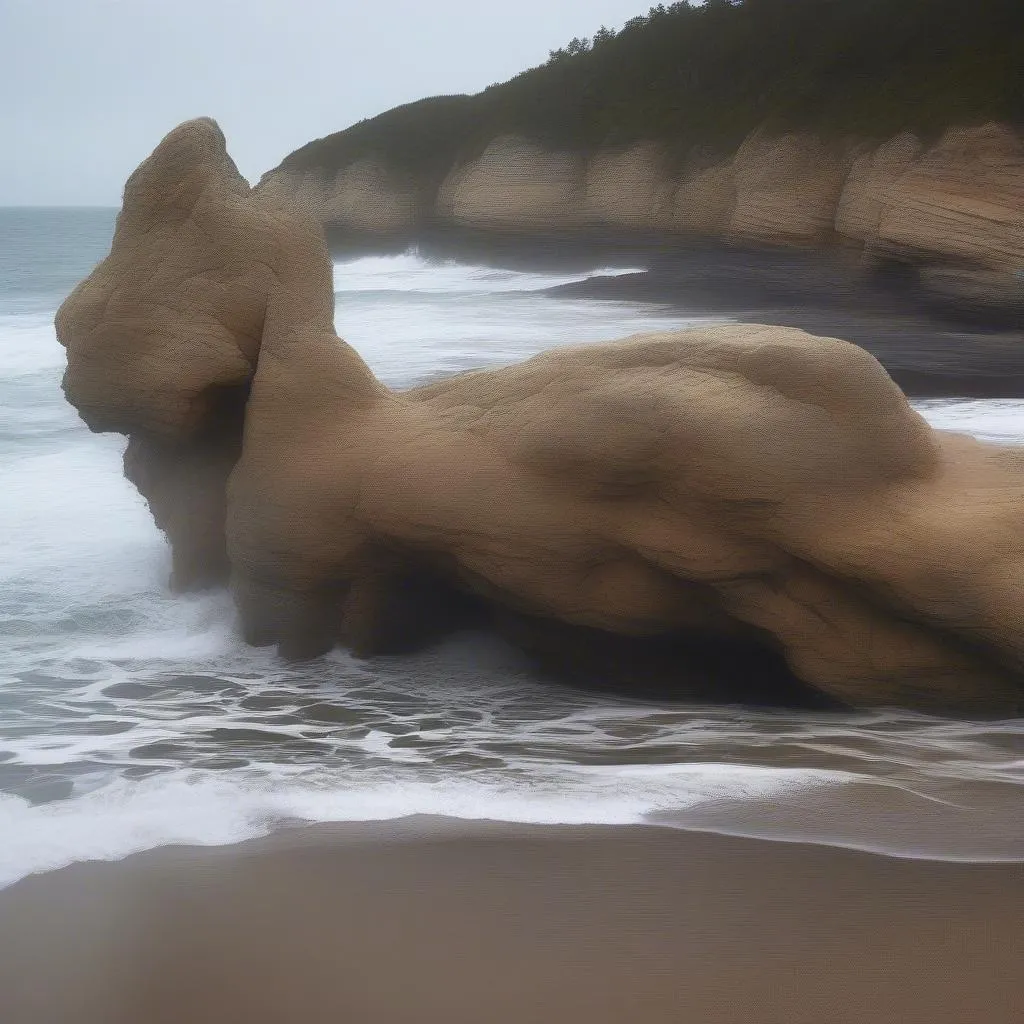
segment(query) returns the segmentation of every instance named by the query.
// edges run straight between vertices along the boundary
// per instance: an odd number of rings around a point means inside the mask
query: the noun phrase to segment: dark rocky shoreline
[[[929,294],[919,286],[917,267],[907,264],[865,265],[855,251],[738,246],[652,236],[617,237],[602,233],[547,238],[502,236],[471,230],[438,229],[418,238],[371,242],[327,230],[334,257],[344,259],[372,253],[399,253],[415,247],[422,256],[537,271],[588,271],[596,266],[643,267],[638,273],[594,277],[545,290],[550,296],[664,304],[680,312],[800,328],[813,334],[850,340],[873,353],[908,396],[919,398],[1024,398],[1024,323],[1014,310],[952,303]]]

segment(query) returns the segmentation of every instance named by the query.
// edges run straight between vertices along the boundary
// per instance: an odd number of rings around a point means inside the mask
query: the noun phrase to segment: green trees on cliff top
[[[812,130],[821,134],[884,138],[906,128],[932,136],[950,124],[996,119],[1024,124],[1024,0],[710,0],[697,7],[684,1],[652,8],[615,31],[601,27],[591,39],[577,39],[551,52],[548,62],[473,96],[435,97],[394,109],[297,150],[281,163],[285,169],[337,168],[362,156],[377,155],[422,177],[440,175],[458,159],[473,158],[497,135],[518,133],[549,147],[589,149],[657,138],[680,159],[697,148],[716,154],[732,150],[753,127]]]

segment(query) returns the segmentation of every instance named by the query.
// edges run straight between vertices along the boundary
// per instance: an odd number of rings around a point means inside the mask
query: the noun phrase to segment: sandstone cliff
[[[314,217],[322,223],[331,223],[358,236],[384,237],[408,235],[421,223],[425,204],[429,202],[423,188],[408,176],[374,159],[365,157],[343,168],[330,178],[317,171],[294,172],[280,171],[272,172],[262,178],[257,189],[272,203],[291,205]]]
[[[842,235],[862,243],[873,241],[878,235],[882,215],[900,200],[896,184],[919,159],[923,148],[919,139],[911,133],[903,133],[876,147],[862,146],[852,163],[837,204],[834,227]]]
[[[477,160],[454,168],[440,185],[435,204],[436,217],[461,225],[526,233],[544,233],[578,227],[581,222],[583,200],[582,187],[585,164],[581,156],[570,153],[548,152],[520,137],[504,137],[494,140]]]
[[[941,292],[1015,305],[1024,316],[1024,141],[1004,125],[988,124],[979,128],[954,128],[889,184],[887,201],[882,201],[877,231],[865,239],[869,252],[924,262],[924,282]]]
[[[733,157],[732,173],[736,191],[736,200],[725,233],[733,237],[746,237],[774,243],[827,241],[834,229],[836,209],[849,162],[842,150],[831,147],[812,135],[785,135],[773,137],[758,132],[747,138]]]
[[[675,194],[672,219],[666,227],[687,233],[708,237],[717,237],[725,235],[732,218],[736,202],[736,182],[731,160],[704,166],[698,165],[685,168]]]
[[[731,157],[673,164],[660,144],[649,142],[591,152],[550,151],[523,137],[505,136],[493,140],[479,158],[455,163],[437,189],[367,159],[349,164],[327,181],[318,171],[274,171],[265,176],[257,191],[269,201],[296,205],[325,223],[357,236],[406,237],[445,224],[523,235],[571,235],[582,230],[746,240],[777,245],[836,245],[861,248],[867,261],[897,261],[918,267],[925,288],[956,302],[1024,311],[1024,141],[1006,125],[992,124],[951,130],[929,147],[909,132],[874,145],[850,138],[828,143],[808,132],[773,135],[761,129],[750,134]]]
[[[1010,714],[1024,709],[1024,547],[1018,526],[1024,502],[1024,458],[1019,451],[931,430],[873,357],[855,345],[786,328],[736,325],[551,350],[516,366],[468,373],[399,394],[386,388],[334,331],[331,259],[312,220],[244,187],[214,123],[203,119],[175,129],[130,179],[111,254],[60,307],[57,332],[69,355],[64,390],[92,427],[130,435],[126,466],[171,542],[182,584],[229,577],[247,639],[295,657],[314,656],[340,642],[361,655],[406,649],[465,621],[489,623],[528,650],[570,668],[617,639],[655,651],[677,694],[728,700],[814,692],[846,705],[898,704],[935,711]],[[547,175],[531,210],[542,209],[575,165],[533,156]],[[480,168],[500,181],[516,144],[495,150]]]
[[[597,152],[587,164],[583,197],[584,219],[590,225],[619,229],[649,231],[662,230],[672,219],[676,185],[670,173],[667,157],[660,146],[646,142],[622,151]]]

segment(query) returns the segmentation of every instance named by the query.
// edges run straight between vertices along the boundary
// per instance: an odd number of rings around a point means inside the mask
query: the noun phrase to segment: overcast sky
[[[0,205],[119,205],[122,182],[170,128],[189,118],[206,114],[219,120],[239,168],[252,182],[300,145],[407,101],[430,95],[476,91],[547,59],[547,53],[577,35],[592,35],[602,24],[616,28],[651,5],[649,0],[201,0],[0,0]]]

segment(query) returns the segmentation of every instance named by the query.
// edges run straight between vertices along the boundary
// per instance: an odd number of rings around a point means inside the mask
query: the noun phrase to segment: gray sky
[[[649,0],[203,0],[0,0],[0,205],[118,205],[124,179],[170,128],[189,118],[206,114],[219,120],[239,168],[252,182],[299,145],[397,105],[428,95],[476,91],[547,59],[547,53],[577,35],[592,35],[602,24],[616,28],[651,5]]]

